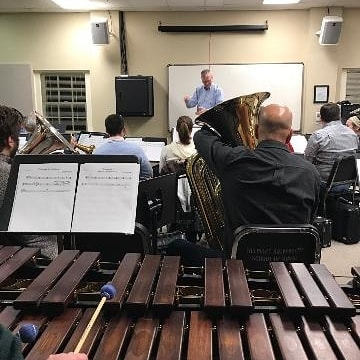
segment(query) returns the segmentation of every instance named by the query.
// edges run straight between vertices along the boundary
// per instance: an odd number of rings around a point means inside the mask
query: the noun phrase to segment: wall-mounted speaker
[[[100,20],[102,21],[97,21],[91,22],[91,26],[92,40],[93,44],[109,44],[109,37],[108,24],[107,20]]]
[[[154,115],[153,76],[117,76],[115,79],[116,109],[116,113],[124,116],[143,117],[149,117]]]
[[[320,32],[319,41],[320,45],[334,45],[338,44],[340,36],[342,24],[343,22],[343,18],[338,16],[325,16],[322,21],[322,23]]]

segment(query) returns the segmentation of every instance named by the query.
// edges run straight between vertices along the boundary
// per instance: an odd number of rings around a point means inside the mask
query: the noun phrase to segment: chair
[[[172,225],[171,230],[179,230],[186,233],[186,238],[195,243],[199,234],[200,236],[199,226],[196,226],[198,222],[197,210],[195,208],[190,186],[186,172],[186,160],[180,159],[175,160],[168,160],[162,170],[163,173],[175,173],[177,177],[177,187],[176,210],[176,216],[175,223]]]
[[[290,225],[247,225],[238,227],[234,233],[234,240],[231,257],[243,260],[245,266],[249,269],[267,269],[269,262],[274,261],[310,263],[320,263],[321,251],[320,238],[317,229],[313,226],[309,224],[292,224]]]
[[[323,215],[326,217],[326,202],[329,195],[335,196],[336,197],[351,194],[351,200],[353,204],[355,199],[355,194],[357,179],[356,161],[354,155],[349,156],[339,156],[335,161],[333,165],[328,179],[326,183],[325,188],[322,193],[319,208]],[[338,191],[334,192],[334,187],[339,185],[343,185],[348,188],[346,190],[339,192]]]

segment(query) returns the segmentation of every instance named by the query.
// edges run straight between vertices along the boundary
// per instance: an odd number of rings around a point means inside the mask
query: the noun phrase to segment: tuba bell
[[[254,149],[256,145],[255,129],[261,104],[270,96],[270,92],[259,92],[254,94],[240,96],[226,101],[208,110],[195,119],[195,123],[206,126],[214,132],[226,143],[234,147],[239,145],[243,145],[249,148]],[[224,209],[221,196],[221,187],[218,179],[213,172],[209,169],[204,160],[199,154],[195,154],[187,161],[186,168],[186,172],[199,214],[202,221],[206,237],[210,247],[220,250],[224,250]]]

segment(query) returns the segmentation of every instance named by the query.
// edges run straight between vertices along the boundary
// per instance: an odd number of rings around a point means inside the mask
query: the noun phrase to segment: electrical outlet
[[[315,122],[318,123],[321,121],[320,118],[320,113],[321,112],[317,111],[315,113]]]

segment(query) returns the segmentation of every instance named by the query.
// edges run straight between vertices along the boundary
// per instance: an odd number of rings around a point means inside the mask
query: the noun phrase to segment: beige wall
[[[249,63],[272,62],[305,62],[302,130],[309,133],[319,126],[315,123],[315,113],[321,106],[313,103],[313,85],[318,84],[330,84],[330,101],[341,100],[341,68],[360,68],[360,49],[355,43],[360,34],[358,23],[360,10],[332,8],[330,14],[344,16],[344,22],[339,46],[320,46],[315,32],[319,30],[322,17],[327,15],[327,9],[319,9],[288,11],[277,11],[178,12],[129,12],[125,14],[129,75],[154,75],[155,107],[155,115],[151,118],[128,118],[129,134],[133,136],[162,136],[167,134],[167,63]],[[114,77],[120,74],[120,61],[118,16],[117,12],[111,12],[112,31],[114,35],[110,37],[110,45],[96,46],[91,44],[89,18],[110,16],[106,13],[27,14],[0,14],[0,63],[30,63],[36,72],[44,70],[84,70],[89,72],[90,84],[90,108],[91,118],[90,129],[95,130],[104,130],[103,120],[108,113],[115,112]],[[160,21],[164,25],[189,25],[264,24],[267,19],[270,29],[262,34],[234,33],[214,33],[210,35],[206,33],[161,33],[156,30]]]

